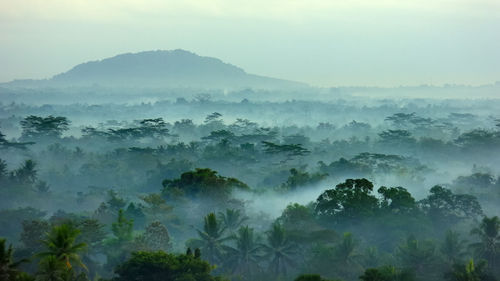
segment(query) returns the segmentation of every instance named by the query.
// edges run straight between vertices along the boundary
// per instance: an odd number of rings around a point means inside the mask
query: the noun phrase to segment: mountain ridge
[[[241,68],[223,61],[217,58],[203,56],[181,49],[165,50],[145,51],[136,53],[126,53],[98,60],[85,62],[77,65],[65,72],[57,74],[50,79],[38,80],[27,79],[23,80],[16,80],[1,84],[3,86],[24,87],[69,87],[90,86],[94,85],[116,87],[192,88],[233,89],[253,88],[258,89],[295,88],[308,87],[307,84],[298,82],[256,75],[247,73]]]

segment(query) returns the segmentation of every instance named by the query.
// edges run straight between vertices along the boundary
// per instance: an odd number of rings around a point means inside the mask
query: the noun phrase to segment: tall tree
[[[134,224],[132,219],[127,219],[124,214],[124,212],[121,208],[118,213],[118,217],[116,221],[112,225],[111,229],[114,237],[109,239],[110,240],[105,241],[107,258],[107,263],[106,267],[110,270],[115,266],[125,261],[128,257],[130,253],[134,250],[132,245],[133,237],[133,226]]]
[[[42,250],[43,245],[39,244],[46,234],[50,229],[50,225],[48,221],[44,220],[26,220],[22,222],[22,231],[20,235],[20,240],[23,244],[26,250],[31,254],[33,254]]]
[[[435,252],[435,248],[434,244],[429,241],[420,241],[411,234],[406,240],[406,242],[401,245],[397,248],[396,256],[398,257],[400,262],[403,267],[408,268],[414,271],[419,277],[423,278],[436,273],[432,268],[433,266],[437,266]]]
[[[7,246],[6,239],[0,239],[0,280],[15,280],[20,273],[18,268],[21,263],[27,262],[27,260],[25,259],[17,261],[14,261],[13,256],[14,251],[12,245]]]
[[[260,271],[259,262],[261,258],[260,253],[261,249],[261,245],[257,243],[253,228],[246,226],[240,228],[235,238],[236,243],[236,247],[230,249],[226,262],[232,273],[238,275],[245,280],[249,279]]]
[[[35,183],[37,179],[37,175],[36,164],[33,160],[29,159],[30,160],[25,160],[21,166],[21,167],[12,172],[12,175],[15,180],[22,184],[27,184],[31,185]]]
[[[467,241],[460,239],[460,233],[450,230],[446,232],[445,238],[440,248],[441,252],[446,258],[446,259],[452,263],[460,262],[465,255],[465,251],[464,246]]]
[[[269,271],[276,276],[282,275],[286,276],[287,274],[288,268],[293,267],[296,265],[294,258],[296,246],[289,241],[285,230],[283,226],[276,222],[271,226],[271,230],[267,232],[267,243],[263,245],[263,249],[265,253],[265,257],[270,260],[269,267]]]
[[[316,201],[315,214],[334,223],[351,223],[358,222],[363,219],[374,215],[379,205],[378,199],[373,195],[371,194],[373,190],[373,184],[365,178],[361,179],[348,179],[343,183],[339,184],[333,189],[327,190],[320,195]]]
[[[223,254],[227,247],[222,243],[234,238],[231,236],[225,236],[225,227],[221,226],[217,219],[216,215],[213,213],[209,213],[204,219],[204,223],[203,230],[197,230],[199,238],[192,241],[193,244],[200,247],[202,252],[203,257],[211,264],[216,264],[222,261]]]
[[[445,274],[445,278],[450,281],[494,281],[497,279],[487,272],[487,263],[483,260],[476,265],[472,259],[468,263],[464,264],[454,264],[454,265],[451,271]]]
[[[116,281],[136,281],[140,280],[149,281],[179,280],[202,281],[222,281],[223,279],[219,277],[214,277],[210,275],[211,267],[208,263],[191,254],[181,255],[168,254],[161,251],[156,252],[134,252],[129,259],[118,266],[115,270],[116,276],[111,280]]]
[[[36,281],[65,281],[65,276],[68,269],[55,255],[51,255],[44,258],[40,261],[36,275]]]
[[[421,209],[423,209],[434,222],[441,227],[448,227],[460,221],[471,219],[475,219],[483,215],[483,212],[480,204],[474,196],[466,194],[455,194],[449,189],[439,186],[435,186],[431,188],[429,196],[419,202]]]
[[[116,238],[119,242],[123,242],[132,240],[133,236],[133,220],[129,219],[125,217],[123,209],[119,209],[117,221],[112,224],[112,232]]]
[[[59,116],[55,117],[51,115],[46,117],[43,117],[31,115],[22,120],[20,123],[23,130],[21,138],[24,139],[51,138],[60,138],[63,132],[69,129],[70,121],[65,117]]]
[[[69,270],[74,266],[70,263],[75,263],[85,269],[87,268],[81,261],[79,254],[86,248],[86,243],[76,243],[76,240],[81,231],[70,224],[61,224],[63,225],[53,227],[42,242],[46,246],[46,251],[38,254],[38,256],[43,257],[53,256],[64,263]]]
[[[471,234],[476,236],[479,238],[479,242],[473,243],[470,245],[476,256],[480,258],[484,258],[488,263],[489,267],[496,268],[500,267],[499,261],[500,249],[500,221],[499,217],[495,216],[490,218],[485,216],[482,220],[479,226],[471,231]]]
[[[221,221],[223,225],[231,234],[235,232],[247,219],[249,218],[242,214],[241,210],[237,209],[226,209],[225,212],[220,212],[219,215]]]
[[[352,279],[357,277],[361,273],[363,268],[358,261],[361,255],[357,253],[358,241],[354,239],[353,235],[348,232],[344,233],[341,241],[333,248],[334,258],[334,262],[333,266],[337,272],[338,276],[348,279]]]
[[[170,236],[166,227],[159,221],[155,221],[146,227],[146,229],[144,233],[138,237],[136,239],[140,246],[149,251],[158,251],[160,250],[165,252],[170,251],[172,246],[170,240]]]

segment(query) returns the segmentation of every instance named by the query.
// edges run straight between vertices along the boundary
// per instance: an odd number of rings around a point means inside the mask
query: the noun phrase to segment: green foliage
[[[263,249],[265,254],[264,257],[270,261],[268,271],[274,276],[287,275],[289,269],[298,266],[294,259],[294,257],[297,253],[296,249],[297,245],[292,244],[288,239],[286,231],[283,226],[276,222],[272,224],[271,229],[267,233],[267,243],[263,245]]]
[[[46,213],[34,208],[30,207],[23,208],[11,209],[0,210],[0,224],[2,227],[0,227],[1,235],[9,239],[17,240],[22,230],[22,221],[41,220],[46,214]]]
[[[370,268],[365,271],[362,276],[358,277],[363,281],[411,281],[415,280],[414,274],[411,271],[398,269],[392,266],[384,266],[377,268]]]
[[[481,206],[474,196],[466,194],[454,194],[451,190],[438,186],[433,186],[430,191],[430,195],[426,198],[420,201],[421,208],[426,212],[428,216],[438,224],[442,226],[449,226],[455,224],[460,221],[464,220],[477,218],[483,214]]]
[[[311,255],[306,262],[306,267],[305,268],[307,272],[313,272],[323,275],[321,276],[341,278],[348,280],[352,280],[356,278],[361,274],[363,269],[360,263],[361,257],[358,251],[359,245],[359,241],[355,239],[351,233],[345,232],[341,240],[336,243],[332,246],[323,244],[316,244],[311,250]]]
[[[313,274],[304,274],[299,276],[293,281],[335,281],[337,280],[329,279],[325,279],[320,276],[321,275]],[[339,281],[338,279],[337,281]]]
[[[262,143],[264,147],[264,152],[270,154],[282,155],[286,157],[282,162],[287,162],[285,161],[291,160],[295,157],[302,156],[309,154],[310,152],[308,149],[304,148],[302,144],[277,144],[272,142],[266,141],[262,141]]]
[[[24,184],[31,185],[35,183],[37,179],[37,175],[36,164],[33,160],[25,160],[21,167],[12,172],[12,176],[14,180],[22,184]]]
[[[395,145],[408,144],[414,143],[415,141],[411,136],[410,132],[406,130],[389,130],[391,129],[379,133],[379,135],[380,139],[383,143],[391,145]]]
[[[474,173],[468,176],[460,176],[456,178],[453,182],[453,185],[459,187],[467,187],[475,189],[480,188],[493,188],[496,182],[495,179],[491,174],[487,173],[483,173],[477,172],[479,173]]]
[[[20,236],[20,240],[23,244],[25,248],[29,250],[31,254],[39,251],[42,246],[40,242],[46,234],[50,229],[50,224],[45,220],[26,220],[22,222],[22,231]]]
[[[318,183],[329,175],[325,174],[323,174],[317,173],[310,174],[307,172],[301,171],[294,168],[290,169],[290,175],[285,183],[283,183],[280,187],[286,190],[294,190],[298,188],[298,187],[302,187],[308,185],[313,185]]]
[[[38,269],[36,276],[37,280],[44,281],[61,281],[65,280],[65,276],[68,270],[67,266],[59,259],[54,255],[50,255],[45,257],[40,261]]]
[[[435,252],[435,245],[430,241],[420,241],[413,236],[409,236],[404,243],[399,246],[397,250],[396,254],[400,261],[402,266],[406,268],[410,269],[416,273],[420,277],[427,276],[428,279],[430,275],[435,274],[435,271],[430,269],[437,266],[438,266],[437,259]]]
[[[108,201],[106,202],[109,207],[113,212],[117,212],[121,209],[123,209],[126,205],[126,201],[122,198],[118,196],[117,192],[113,190],[109,190],[108,193]]]
[[[147,209],[151,214],[155,215],[171,211],[171,207],[167,205],[165,199],[162,198],[161,194],[153,193],[145,196],[141,196],[141,198],[147,205]]]
[[[260,254],[262,247],[257,241],[253,229],[247,226],[244,226],[239,229],[235,238],[236,246],[235,248],[229,248],[228,257],[226,261],[226,265],[230,270],[231,273],[245,280],[249,280],[253,276],[260,272],[259,261],[261,257]]]
[[[243,215],[240,209],[226,209],[225,212],[220,212],[219,215],[220,218],[224,228],[228,230],[230,233],[234,233],[247,219],[248,221],[248,217]]]
[[[43,257],[54,256],[58,260],[64,263],[69,270],[73,267],[71,263],[75,263],[81,267],[86,268],[84,264],[82,263],[79,255],[86,247],[86,243],[76,243],[76,240],[81,231],[70,224],[61,224],[63,225],[53,227],[42,242],[45,245],[46,251],[38,254],[39,257]]]
[[[401,187],[392,187],[388,188],[384,186],[380,187],[377,192],[383,196],[381,204],[382,209],[387,209],[391,212],[398,213],[407,213],[413,211],[417,207],[415,200],[409,192],[405,188]]]
[[[130,220],[126,218],[122,209],[120,209],[118,213],[118,216],[117,221],[112,224],[112,232],[113,234],[116,238],[119,243],[124,242],[132,240],[133,236],[133,221],[131,218]]]
[[[190,171],[182,174],[180,178],[172,180],[163,180],[163,189],[162,194],[168,198],[175,197],[181,195],[185,195],[192,198],[206,197],[211,198],[227,198],[233,189],[249,189],[249,187],[244,183],[234,178],[228,178],[217,175],[217,172],[207,168],[203,169],[198,168],[194,171]]]
[[[12,245],[7,246],[5,239],[0,239],[0,280],[15,280],[19,276],[20,272],[18,268],[21,264],[28,261],[24,259],[15,262],[13,257],[14,251]]]
[[[344,278],[349,279],[355,278],[362,271],[362,267],[358,261],[360,256],[357,252],[359,242],[355,240],[352,234],[347,232],[343,234],[342,240],[333,248],[334,252],[334,258],[335,262],[334,266],[337,275]]]
[[[175,280],[182,281],[186,280],[199,281],[210,281],[223,280],[218,277],[214,277],[210,275],[211,268],[208,263],[197,258],[192,255],[180,255],[168,254],[161,251],[156,252],[136,252],[132,253],[131,258],[118,266],[115,270],[117,276],[112,279],[114,281],[154,281]]]
[[[155,221],[147,226],[144,233],[138,237],[136,237],[136,243],[138,243],[140,248],[145,251],[162,251],[166,252],[171,250],[172,244],[171,246],[170,236],[168,231],[166,227],[159,221]]]
[[[468,263],[464,264],[454,264],[452,270],[445,275],[446,279],[450,281],[494,281],[497,279],[487,271],[487,263],[483,260],[476,264],[472,258]]]
[[[117,220],[112,224],[111,228],[113,235],[113,237],[105,241],[107,260],[106,267],[110,270],[115,266],[120,263],[125,261],[131,252],[134,251],[133,234],[133,229],[134,223],[132,219],[128,219],[126,218],[122,209],[119,209]]]
[[[201,248],[202,254],[205,259],[211,264],[217,264],[223,261],[223,255],[227,247],[223,245],[223,242],[233,239],[233,236],[224,236],[225,228],[219,223],[215,214],[210,212],[204,219],[204,223],[203,230],[197,230],[198,235],[200,239],[194,239],[188,242],[188,246],[193,246],[193,248]]]
[[[396,113],[390,116],[385,118],[386,121],[390,121],[395,127],[399,128],[422,127],[427,127],[431,126],[434,122],[433,120],[429,118],[425,118],[418,116],[417,116],[415,112],[409,114],[403,113]]]
[[[201,139],[211,141],[217,143],[218,143],[224,140],[226,141],[230,141],[231,140],[235,137],[233,133],[229,131],[225,130],[219,130],[215,131],[212,131],[209,136],[202,137]]]
[[[70,122],[66,117],[59,116],[55,117],[51,115],[44,117],[30,115],[22,120],[20,123],[23,130],[22,135],[22,139],[35,139],[47,137],[50,138],[57,138],[61,137],[62,133],[68,129]]]
[[[465,250],[466,241],[460,239],[460,234],[457,232],[451,230],[447,230],[445,238],[440,248],[441,252],[446,258],[449,262],[455,263],[462,260],[466,253]]]
[[[103,230],[105,226],[98,221],[94,219],[84,219],[76,223],[76,227],[80,230],[80,234],[76,240],[85,243],[88,247],[88,251],[97,250],[101,246],[102,242],[106,237],[107,233]]]
[[[2,183],[2,184],[7,181],[8,177],[8,167],[6,162],[2,159],[0,159],[0,183]]]
[[[294,204],[289,204],[282,213],[281,217],[278,219],[285,224],[289,224],[291,225],[299,223],[303,221],[309,221],[314,220],[313,214],[313,210],[307,206],[301,205],[297,203],[292,203]]]
[[[370,193],[373,191],[373,184],[369,181],[365,179],[348,179],[343,183],[339,184],[333,189],[327,190],[320,195],[316,201],[315,214],[327,220],[335,223],[348,222],[355,222],[374,215],[378,207],[378,199]]]
[[[491,131],[483,129],[475,129],[468,132],[461,134],[455,141],[456,144],[465,149],[471,149],[479,147],[483,149],[489,149],[487,148],[497,147],[500,143],[500,133],[497,131]]]
[[[480,223],[479,227],[475,228],[471,231],[471,234],[479,238],[479,242],[473,243],[470,246],[474,252],[477,257],[485,259],[492,268],[496,268],[500,272],[499,267],[500,269],[500,220],[498,216],[490,217],[485,216]]]

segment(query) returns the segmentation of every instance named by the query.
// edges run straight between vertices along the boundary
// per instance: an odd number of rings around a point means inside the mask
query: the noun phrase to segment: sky
[[[0,0],[0,82],[26,78],[43,79],[68,70],[79,63],[106,58],[122,53],[155,50],[185,49],[203,56],[211,56],[240,67],[250,73],[304,82],[320,87],[341,86],[379,86],[464,84],[471,85],[489,84],[500,80],[500,1],[496,0],[300,0],[216,0],[212,1],[200,0],[175,1],[165,0]]]

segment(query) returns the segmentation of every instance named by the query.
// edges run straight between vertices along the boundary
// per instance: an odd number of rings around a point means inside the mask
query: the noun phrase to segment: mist
[[[247,4],[228,1],[155,1],[52,1],[27,0],[0,4],[0,256],[0,281],[143,281],[170,280],[223,281],[485,281],[500,280],[500,107],[499,4],[494,1],[342,1],[255,1]]]

